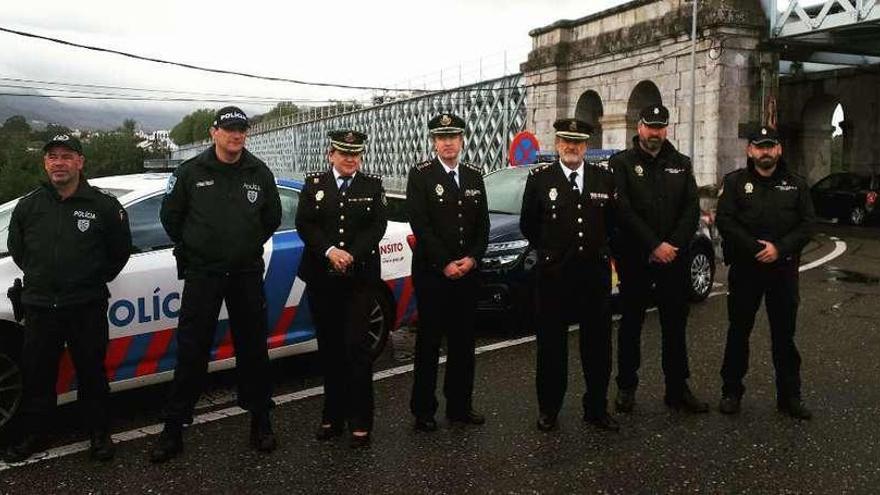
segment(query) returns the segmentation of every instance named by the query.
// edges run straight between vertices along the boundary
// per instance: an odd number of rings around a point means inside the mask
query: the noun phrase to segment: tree
[[[94,137],[84,144],[84,151],[85,161],[84,170],[87,177],[98,177],[110,175],[135,173],[143,171],[143,163],[145,156],[145,151],[138,147],[139,140],[133,135],[123,131],[103,134]]]
[[[216,110],[210,109],[200,109],[184,117],[170,132],[170,136],[174,143],[178,145],[187,144],[207,139],[210,136],[208,130],[212,125]]]
[[[257,115],[250,119],[252,123],[257,123],[277,119],[284,116],[298,114],[300,111],[299,107],[292,102],[287,101],[283,102],[280,102],[268,112],[261,115]]]
[[[132,136],[135,134],[137,122],[133,119],[125,119],[122,125],[119,129],[119,131],[125,134]]]

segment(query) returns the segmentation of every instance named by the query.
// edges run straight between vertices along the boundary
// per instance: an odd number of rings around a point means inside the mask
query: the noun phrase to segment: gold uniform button
[[[584,249],[584,248],[585,247],[581,246],[577,249],[582,252]]]
[[[462,218],[462,214],[460,213],[458,213],[458,218]]]
[[[344,207],[344,203],[342,202],[340,202],[339,205],[340,208]]]
[[[344,220],[345,218],[345,216],[344,215],[340,215],[340,220]]]
[[[345,242],[343,241],[341,241],[338,243],[339,247],[343,247],[345,246]]]
[[[344,229],[342,228],[340,228],[339,231],[340,234],[343,234],[344,233]]]
[[[580,216],[577,220],[578,223],[582,223],[583,221],[583,220]]]
[[[579,209],[583,208],[582,207],[582,206],[579,202],[577,205],[578,210]]]
[[[578,235],[578,236],[582,238],[584,235],[584,233],[583,232],[579,232]]]
[[[552,215],[552,219],[556,219],[556,215],[554,212]]]
[[[460,232],[463,232],[463,227],[460,226],[459,229]]]
[[[462,205],[462,201],[460,200],[458,200],[458,205],[460,206]]]
[[[460,240],[460,245],[463,245],[464,244],[464,240],[462,240],[464,239]]]

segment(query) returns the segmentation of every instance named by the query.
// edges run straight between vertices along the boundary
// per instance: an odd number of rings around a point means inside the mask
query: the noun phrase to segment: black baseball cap
[[[57,134],[41,148],[46,152],[51,148],[57,146],[63,146],[81,155],[83,154],[82,144],[75,136],[68,134]]]
[[[442,135],[463,134],[465,130],[465,121],[456,115],[451,113],[443,113],[436,116],[428,122],[428,128],[429,132],[432,136],[437,135]]]
[[[233,106],[228,106],[220,109],[216,114],[212,126],[216,128],[223,128],[238,127],[246,129],[249,128],[249,121],[247,116],[240,108]]]
[[[365,148],[365,142],[368,136],[362,132],[346,129],[330,131],[327,135],[330,139],[331,148],[347,153],[362,153]]]
[[[668,126],[669,120],[669,110],[664,106],[660,104],[655,105],[651,105],[643,108],[639,113],[640,123],[650,127],[660,128]]]
[[[571,141],[584,141],[588,140],[593,132],[593,128],[588,122],[573,118],[566,118],[556,120],[553,125],[557,137]]]
[[[749,144],[760,147],[771,147],[780,144],[778,131],[772,127],[762,126],[749,134]]]

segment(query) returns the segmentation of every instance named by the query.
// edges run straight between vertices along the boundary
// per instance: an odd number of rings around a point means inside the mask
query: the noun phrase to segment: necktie
[[[578,173],[576,172],[571,172],[569,175],[570,182],[573,190],[579,192],[579,188],[577,184],[577,180]]]
[[[340,179],[342,179],[342,183],[339,188],[340,193],[345,192],[349,186],[349,182],[351,178],[351,176],[340,176]]]
[[[453,170],[448,172],[449,177],[456,189],[457,191],[458,189],[458,184],[456,180],[456,171]]]

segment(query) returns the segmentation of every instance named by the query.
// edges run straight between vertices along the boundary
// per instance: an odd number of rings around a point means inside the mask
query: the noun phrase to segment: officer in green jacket
[[[163,413],[164,429],[150,456],[151,462],[164,462],[178,455],[183,449],[182,426],[191,423],[193,410],[206,374],[221,304],[226,301],[239,374],[238,405],[251,413],[250,442],[255,449],[265,452],[275,450],[276,442],[268,413],[272,406],[267,343],[268,326],[263,285],[263,246],[281,223],[281,205],[273,174],[264,163],[244,148],[249,123],[245,113],[236,107],[225,107],[218,112],[210,130],[214,145],[199,155],[181,164],[169,180],[160,215],[163,226],[174,243],[179,275],[185,280],[177,335],[178,361],[169,400]]]
[[[121,272],[130,255],[131,239],[126,212],[114,197],[90,186],[82,174],[84,163],[81,144],[75,136],[64,134],[56,136],[44,146],[44,166],[49,180],[19,201],[11,216],[7,250],[24,274],[24,286],[21,298],[25,314],[26,328],[22,353],[23,397],[21,408],[23,428],[19,438],[10,445],[3,458],[8,462],[23,461],[44,447],[47,416],[56,403],[55,387],[60,356],[66,344],[72,357],[78,382],[78,395],[90,433],[90,456],[103,461],[113,458],[114,450],[109,433],[109,416],[106,402],[109,389],[104,364],[109,337],[107,314],[109,292],[106,285]]]

